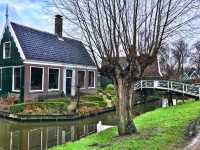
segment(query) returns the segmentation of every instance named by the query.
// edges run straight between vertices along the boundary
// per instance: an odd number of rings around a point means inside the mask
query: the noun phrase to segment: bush
[[[24,106],[26,105],[22,104],[15,104],[17,105],[12,105],[10,108],[10,113],[17,114],[15,113],[23,112],[25,107]]]
[[[106,90],[110,91],[114,90],[114,85],[113,84],[109,84],[107,85],[105,90],[108,91]]]
[[[33,112],[37,112],[35,113],[39,112],[46,113],[46,112],[50,113],[61,112],[66,111],[66,103],[62,102],[38,102],[34,103],[29,103],[17,104],[10,107],[10,113],[16,114],[17,113],[21,113],[26,111]]]

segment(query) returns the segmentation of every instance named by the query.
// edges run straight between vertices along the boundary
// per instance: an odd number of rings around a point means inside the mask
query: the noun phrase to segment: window
[[[85,71],[78,71],[78,87],[80,88],[84,88],[85,86],[84,82],[85,84]]]
[[[11,58],[11,42],[7,42],[3,43],[3,58],[6,59]]]
[[[88,74],[88,87],[90,88],[94,88],[95,86],[95,80],[93,79],[95,79],[94,75],[94,71],[89,71]]]
[[[59,90],[59,69],[49,69],[49,89],[52,90]]]
[[[72,70],[66,70],[66,77],[68,78],[72,78]]]
[[[13,91],[19,91],[20,90],[21,76],[21,68],[14,68],[13,71]]]
[[[2,69],[0,69],[0,89],[2,89]]]
[[[30,87],[31,91],[43,91],[43,68],[31,67],[31,89]]]

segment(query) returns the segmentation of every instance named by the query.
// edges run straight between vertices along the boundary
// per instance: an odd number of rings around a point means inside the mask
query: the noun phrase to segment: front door
[[[72,81],[72,70],[66,70],[66,95],[71,95],[71,91]]]
[[[72,79],[70,78],[66,78],[66,95],[71,95],[71,83]]]

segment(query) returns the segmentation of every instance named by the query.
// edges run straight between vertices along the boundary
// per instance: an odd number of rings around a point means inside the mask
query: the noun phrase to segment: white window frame
[[[96,80],[95,75],[95,71],[91,70],[88,70],[88,89],[94,89],[96,86]],[[89,86],[89,72],[93,72],[94,74],[94,86],[92,87]]]
[[[48,67],[48,92],[55,91],[59,91],[60,89],[60,68]],[[49,89],[49,70],[52,69],[58,70],[58,89]]]
[[[31,93],[40,92],[44,92],[44,67],[34,66],[30,66],[30,77],[29,90]],[[33,68],[42,68],[43,72],[42,70],[42,89],[40,90],[31,90],[31,69]]]
[[[10,59],[11,57],[11,45],[11,41],[7,41],[7,42],[4,42],[3,45],[3,59]],[[9,43],[10,47],[10,53],[9,54],[10,56],[8,57],[4,56],[6,55],[5,49],[5,45],[8,43]]]
[[[16,90],[15,87],[15,77],[14,72],[16,68],[20,68],[20,83],[21,81],[21,70],[22,72],[21,68],[23,67],[20,66],[16,66],[18,67],[13,67],[12,72],[12,91],[15,92],[20,92],[20,90]]]
[[[77,74],[77,87],[79,85],[79,81],[78,74],[79,71],[82,72],[84,72],[84,87],[80,87],[80,89],[86,89],[85,85],[86,81],[85,83],[86,79],[86,70],[79,70],[78,69]]]
[[[0,91],[2,91],[2,80],[3,78],[2,77],[3,73],[2,75],[3,71],[2,73],[3,68],[0,68],[1,77],[0,82]]]

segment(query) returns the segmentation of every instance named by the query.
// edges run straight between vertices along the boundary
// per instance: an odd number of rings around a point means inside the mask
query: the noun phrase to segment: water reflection
[[[82,120],[70,122],[57,122],[39,123],[41,122],[33,123],[24,123],[14,122],[6,120],[0,118],[0,150],[45,150],[51,147],[56,145],[65,143],[68,141],[73,141],[81,138],[97,131],[97,123],[102,120],[102,124],[112,126],[116,125],[116,115],[114,111],[110,113],[106,113],[102,115],[97,116]],[[137,105],[134,110],[135,114],[139,114],[147,111],[152,110],[160,106],[160,101],[154,101],[156,102],[146,103],[143,105]]]
[[[54,146],[65,143],[68,141],[72,141],[80,139],[80,138],[88,135],[93,133],[97,131],[97,123],[101,120],[103,124],[111,125],[115,125],[116,121],[115,116],[116,116],[114,112],[110,113],[109,113],[88,119],[77,121],[70,122],[44,123],[18,123],[1,119],[0,120],[0,150],[45,150],[53,146]]]

